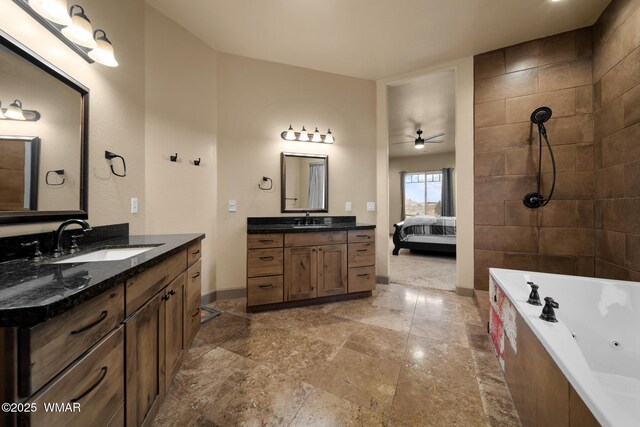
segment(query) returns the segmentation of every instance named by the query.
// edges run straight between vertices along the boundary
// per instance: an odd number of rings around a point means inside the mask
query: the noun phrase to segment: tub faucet
[[[538,292],[539,286],[535,284],[532,282],[527,282],[527,284],[531,287],[531,291],[527,301],[528,304],[539,306],[542,305],[540,299]]]
[[[54,231],[54,249],[53,256],[57,258],[61,256],[62,252],[61,241],[62,235],[67,226],[74,224],[81,225],[83,232],[92,230],[91,226],[89,225],[87,221],[76,219],[69,219],[60,224],[57,230]]]
[[[544,297],[545,305],[540,316],[541,319],[550,322],[558,322],[558,321],[555,315],[555,309],[559,309],[559,304],[551,297]]]

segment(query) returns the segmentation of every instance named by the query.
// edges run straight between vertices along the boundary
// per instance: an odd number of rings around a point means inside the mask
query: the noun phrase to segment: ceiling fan
[[[440,133],[424,138],[422,136],[423,132],[420,128],[416,131],[417,135],[417,139],[414,135],[407,135],[408,138],[412,138],[413,141],[399,142],[394,143],[391,145],[396,145],[414,143],[416,149],[423,149],[426,143],[442,143],[444,140],[434,141],[434,140],[445,135],[445,133]]]

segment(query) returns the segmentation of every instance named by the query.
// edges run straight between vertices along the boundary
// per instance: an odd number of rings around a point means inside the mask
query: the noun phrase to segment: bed
[[[401,248],[405,248],[415,252],[436,252],[454,254],[456,253],[456,217],[415,216],[406,218],[405,221],[394,224],[395,230],[393,236],[394,249],[393,250],[393,255],[398,255]]]

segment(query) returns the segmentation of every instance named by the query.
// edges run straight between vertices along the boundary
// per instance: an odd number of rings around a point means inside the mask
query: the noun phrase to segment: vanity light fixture
[[[90,21],[82,7],[78,5],[72,5],[70,9],[71,20],[71,24],[61,30],[62,34],[69,40],[78,45],[91,49],[96,49],[97,44],[93,36],[93,28]]]
[[[8,119],[14,120],[18,120],[22,121],[26,120],[23,114],[21,101],[16,99],[4,112],[4,117]]]
[[[0,119],[4,119],[6,118],[3,113],[3,111],[1,107],[2,104],[0,100]]]
[[[71,26],[72,20],[68,12],[66,0],[29,0],[29,4],[33,10],[34,10],[44,18],[50,21],[63,26]]]
[[[326,135],[320,133],[317,127],[315,127],[315,130],[312,134],[311,139],[309,133],[304,126],[300,132],[295,132],[290,124],[289,128],[281,133],[281,138],[287,141],[313,142],[318,143],[324,143],[331,144],[335,142],[334,136],[329,129]]]
[[[111,41],[107,37],[105,31],[101,29],[96,29],[93,34],[96,43],[96,47],[87,54],[98,63],[111,67],[117,67],[118,63],[115,58],[114,51]]]

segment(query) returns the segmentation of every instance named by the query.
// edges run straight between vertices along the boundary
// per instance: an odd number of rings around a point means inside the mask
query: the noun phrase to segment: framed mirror
[[[328,155],[293,153],[282,152],[281,157],[281,213],[310,212],[328,212]]]
[[[88,118],[89,90],[84,86],[0,30],[0,224],[57,221],[72,218],[86,219],[88,200]]]

